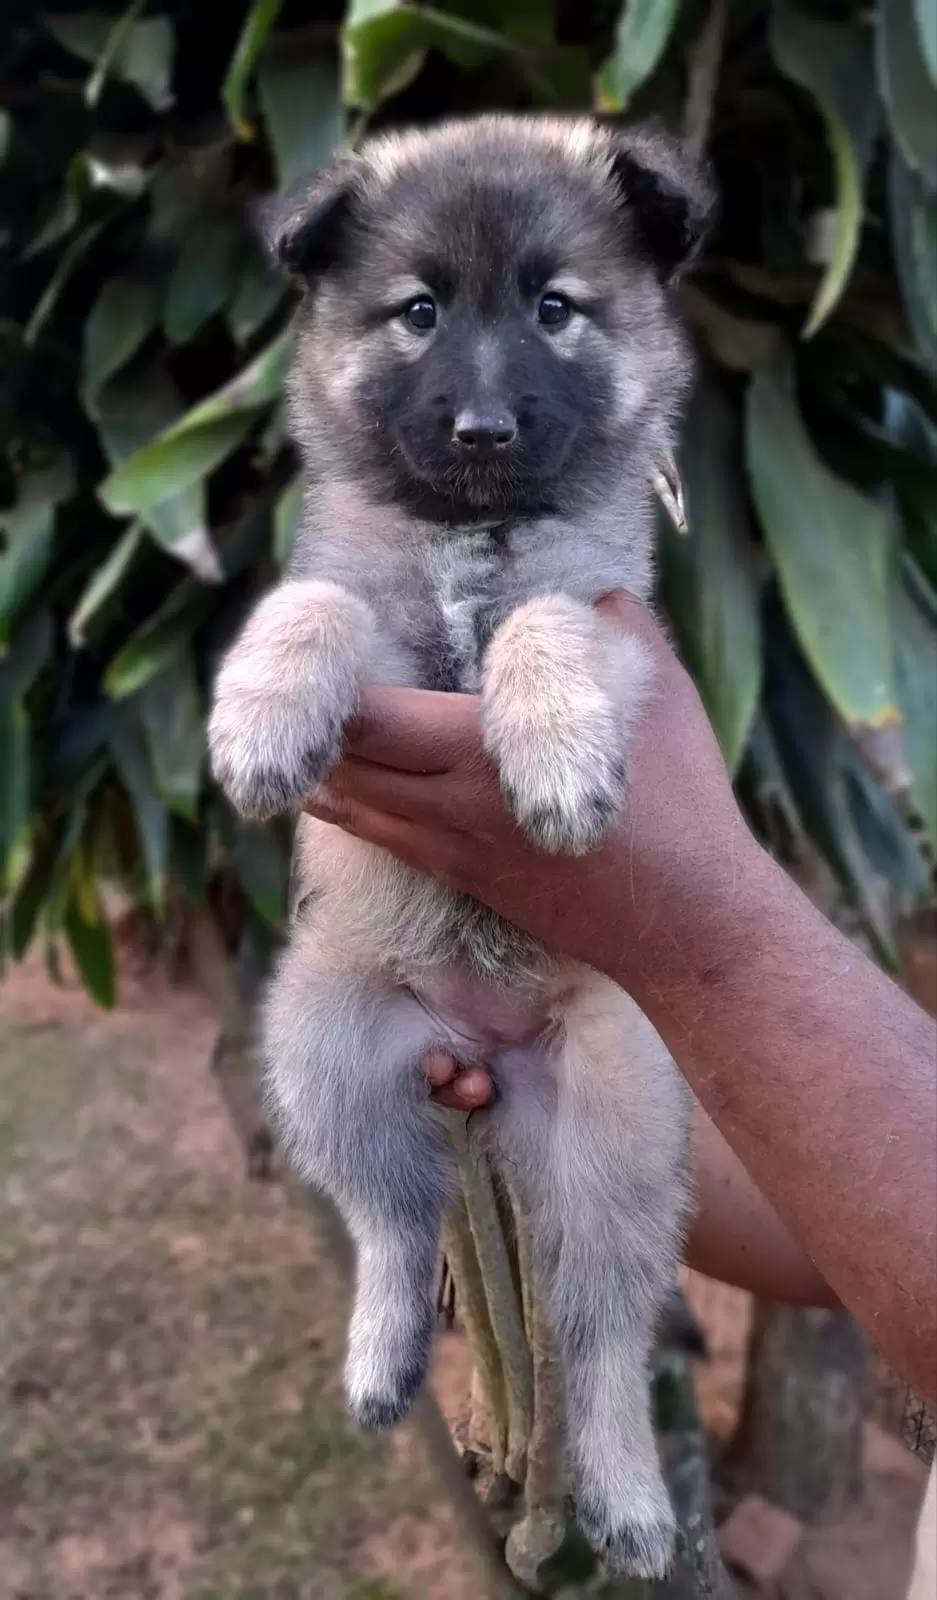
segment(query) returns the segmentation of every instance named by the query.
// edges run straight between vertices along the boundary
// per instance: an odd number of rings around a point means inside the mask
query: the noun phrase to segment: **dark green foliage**
[[[927,844],[937,841],[937,72],[932,8],[922,0],[878,0],[875,21],[858,1],[628,0],[626,5],[538,0],[443,0],[435,6],[356,0],[349,6],[266,0],[221,7],[185,0],[42,12],[12,0],[0,19],[0,947],[18,958],[35,936],[66,939],[92,992],[109,1004],[114,972],[98,885],[118,879],[159,916],[173,893],[197,897],[220,875],[239,886],[250,927],[275,929],[283,909],[283,837],[240,825],[207,779],[202,728],[213,663],[254,597],[285,562],[297,513],[295,462],[284,439],[279,394],[288,349],[289,293],[271,274],[248,227],[248,203],[375,125],[489,105],[657,114],[711,151],[722,196],[720,227],[684,298],[699,339],[702,374],[681,460],[692,531],[684,538],[662,525],[662,593],[746,801],[760,825],[781,817],[788,848],[805,828],[832,865],[888,958],[895,910],[928,896]]]

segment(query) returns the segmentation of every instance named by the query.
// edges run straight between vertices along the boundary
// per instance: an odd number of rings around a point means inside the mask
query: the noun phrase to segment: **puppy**
[[[670,453],[691,363],[668,289],[701,240],[710,200],[702,176],[658,133],[616,131],[588,120],[490,116],[377,139],[288,195],[269,222],[273,252],[304,290],[290,390],[292,426],[306,465],[305,511],[289,578],[260,603],[220,669],[208,735],[215,774],[237,809],[257,819],[296,807],[338,762],[363,682],[479,694],[485,744],[516,822],[547,852],[588,852],[614,820],[625,795],[628,732],[645,703],[650,669],[642,645],[611,630],[592,609],[597,596],[618,586],[647,597],[652,582],[653,472]],[[299,1172],[337,1201],[357,1245],[357,1284],[346,1369],[348,1407],[364,1427],[389,1427],[405,1413],[426,1372],[433,1321],[432,1290],[442,1215],[456,1178],[443,1115],[428,1099],[421,1063],[438,1046],[491,1070],[499,1093],[483,1124],[491,1158],[522,1192],[535,1236],[536,1268],[564,1369],[579,1521],[613,1570],[657,1578],[671,1562],[675,1526],[649,1420],[648,1359],[657,1317],[673,1287],[687,1197],[688,1107],[680,1077],[653,1030],[623,991],[591,970],[554,958],[498,917],[338,830],[300,818],[291,938],[268,996],[264,1034],[270,1100]]]

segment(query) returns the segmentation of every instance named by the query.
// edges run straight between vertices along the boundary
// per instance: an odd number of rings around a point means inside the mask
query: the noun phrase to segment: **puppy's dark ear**
[[[663,282],[673,281],[698,253],[715,213],[715,193],[706,172],[675,138],[652,126],[624,130],[609,128],[613,171],[639,246],[656,267]]]
[[[259,202],[254,209],[254,223],[263,243],[276,263],[300,285],[307,288],[339,258],[354,199],[353,175],[349,164],[342,162],[297,183],[284,192]]]

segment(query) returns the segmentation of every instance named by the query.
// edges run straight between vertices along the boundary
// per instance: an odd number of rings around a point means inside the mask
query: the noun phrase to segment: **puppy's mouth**
[[[446,500],[479,510],[503,511],[517,508],[528,500],[534,487],[524,469],[521,450],[514,446],[478,457],[446,451],[433,456],[425,456],[413,449],[410,441],[402,437],[397,443],[398,466],[402,466],[415,487],[421,487]]]
[[[528,486],[518,460],[507,452],[484,460],[470,461],[460,460],[447,465],[436,486],[456,499],[477,507],[496,510],[515,505],[525,497]]]

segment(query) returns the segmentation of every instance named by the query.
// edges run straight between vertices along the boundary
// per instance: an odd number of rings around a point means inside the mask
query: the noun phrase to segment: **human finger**
[[[447,694],[430,691],[370,685],[362,689],[358,713],[346,739],[346,752],[378,765],[421,774],[445,772],[460,762],[471,748],[480,748],[477,700],[475,696]]]
[[[448,1109],[467,1111],[481,1109],[490,1104],[493,1097],[493,1082],[488,1072],[483,1067],[472,1067],[456,1074],[452,1081],[434,1092],[433,1097],[436,1102]]]

